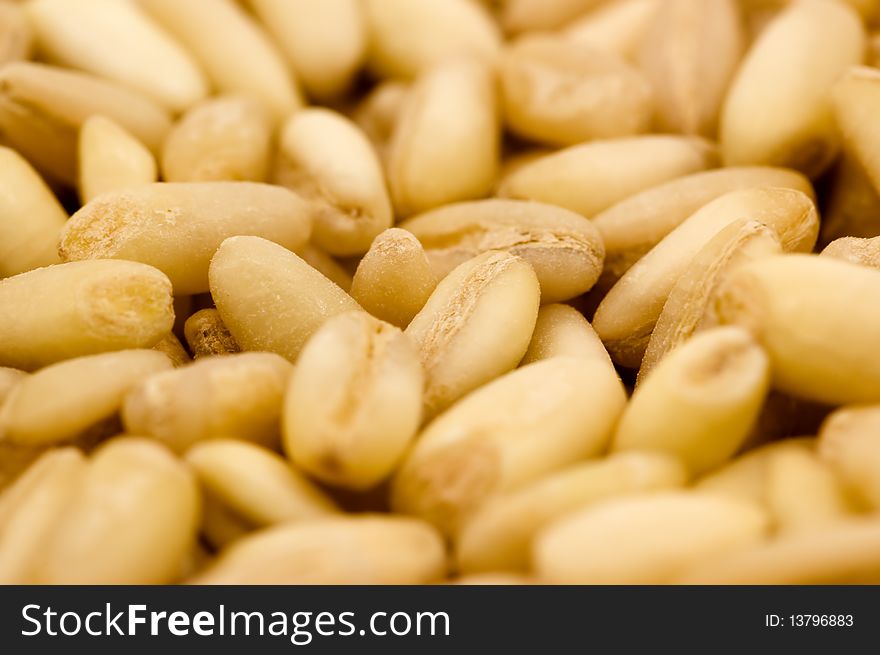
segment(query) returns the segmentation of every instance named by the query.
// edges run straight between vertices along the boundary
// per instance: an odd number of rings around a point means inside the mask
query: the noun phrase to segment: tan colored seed
[[[779,255],[748,263],[733,272],[718,294],[717,311],[721,322],[742,325],[754,333],[769,355],[775,388],[799,397],[830,404],[880,401],[880,359],[875,346],[880,318],[880,271],[825,257],[810,255]]]
[[[767,356],[743,329],[723,327],[708,330],[694,337],[671,353],[653,369],[636,390],[616,430],[612,450],[655,450],[672,454],[681,458],[692,473],[699,474],[717,467],[730,457],[742,446],[757,418],[769,387],[769,369]]]
[[[185,459],[209,495],[235,516],[243,520],[251,529],[265,527],[281,523],[304,522],[321,518],[337,511],[334,503],[283,458],[269,450],[236,440],[216,439],[193,446],[187,453]]]
[[[288,186],[313,202],[315,219],[313,241],[331,255],[357,255],[366,252],[374,238],[393,224],[393,214],[381,164],[368,139],[353,122],[338,113],[325,109],[307,109],[297,113],[284,124],[280,138],[280,156],[285,158],[289,167]]]
[[[349,295],[293,253],[276,244],[258,237],[232,237],[224,241],[212,259],[209,271],[211,293],[223,321],[241,348],[245,350],[262,350],[277,353],[293,361],[306,341],[330,316],[360,308]]]
[[[0,361],[0,365],[30,370],[73,357],[115,350],[152,347],[171,330],[174,321],[170,280],[157,269],[140,263],[118,260],[91,260],[44,267],[0,281]]]
[[[439,283],[423,308],[413,319],[405,332],[417,345],[426,376],[425,399],[425,415],[432,417],[472,390],[515,367],[526,351],[536,320],[540,298],[539,283],[531,266],[520,258],[507,253],[490,251],[461,264]]]
[[[400,461],[421,423],[422,406],[423,372],[416,347],[399,329],[361,312],[351,312],[331,318],[309,339],[299,356],[286,393],[283,413],[284,447],[292,461],[314,477],[329,484],[357,490],[369,489],[387,478]]]
[[[592,224],[579,215],[561,208],[541,203],[500,199],[491,199],[448,205],[417,216],[400,225],[420,239],[437,275],[444,276],[464,261],[490,250],[503,250],[520,257],[532,265],[541,285],[541,301],[547,303],[570,299],[589,290],[598,278],[604,260],[604,247],[600,236]]]
[[[658,131],[700,135],[711,137],[716,133],[722,103],[745,48],[745,34],[736,0],[664,0],[654,17],[641,46],[639,58],[640,65],[656,92],[657,116],[656,125]]]
[[[500,571],[527,571],[530,564],[530,550],[534,536],[546,526],[567,515],[618,496],[683,486],[686,480],[685,468],[675,458],[660,454],[632,452],[613,455],[607,458],[578,464],[546,477],[518,491],[490,501],[468,521],[456,545],[458,569],[466,573]]]
[[[184,331],[186,340],[194,358],[235,353],[239,352],[240,348],[220,317],[218,310],[214,308],[206,308],[191,315],[186,321]]]
[[[123,86],[91,75],[31,62],[13,62],[0,68],[0,140],[18,150],[45,175],[68,186],[75,186],[77,182],[77,145],[79,128],[91,115],[103,115],[119,124],[155,153],[171,124],[169,114],[158,104]]]
[[[599,141],[573,146],[539,158],[511,173],[501,181],[498,192],[501,197],[535,200],[564,207],[590,218],[614,204],[635,193],[678,177],[709,168],[715,164],[716,156],[714,146],[700,138],[659,135],[652,135]]]
[[[189,109],[173,127],[164,141],[161,162],[164,181],[170,182],[239,181],[264,182],[268,175],[272,146],[273,128],[271,116],[255,99],[245,96],[222,96],[210,99]]]
[[[53,62],[92,73],[138,90],[174,112],[181,111],[208,94],[208,83],[198,65],[182,46],[147,16],[135,2],[119,2],[115,0],[78,0],[74,3],[63,0],[32,0],[26,6],[41,54]]]
[[[270,185],[246,182],[203,182],[199,183],[157,183],[105,194],[85,205],[72,217],[63,230],[59,251],[65,261],[101,258],[129,259],[153,265],[168,275],[177,294],[200,293],[208,290],[208,267],[212,256],[225,238],[245,234],[268,238],[292,249],[301,247],[309,239],[313,212],[310,204],[289,190]]]
[[[203,358],[187,366],[152,375],[136,386],[126,395],[122,411],[123,421],[128,433],[154,437],[163,442],[176,452],[184,452],[195,443],[216,437],[232,437],[268,445],[277,444],[280,431],[280,418],[283,395],[292,369],[291,365],[280,356],[268,353],[242,353],[227,356]]]
[[[248,0],[258,17],[295,71],[308,96],[324,100],[336,98],[349,88],[355,75],[364,63],[367,54],[368,36],[364,6],[357,0],[324,0],[317,2],[310,0]]]
[[[607,447],[611,434],[626,401],[626,394],[620,381],[605,362],[558,357],[528,365],[497,379],[469,395],[428,425],[398,470],[392,485],[392,507],[397,511],[423,517],[449,536],[457,534],[471,515],[496,494],[513,491],[582,459],[597,455]]]
[[[197,578],[196,582],[207,584],[422,584],[436,582],[444,577],[446,566],[445,548],[439,535],[426,523],[408,518],[374,515],[362,515],[335,519],[327,519],[300,524],[280,526],[259,532],[237,543],[222,553],[214,565]]]
[[[446,203],[477,198],[488,195],[495,182],[499,164],[499,120],[496,107],[494,83],[489,67],[480,62],[469,60],[452,60],[433,67],[421,75],[408,94],[392,137],[386,169],[397,214],[406,215],[421,212]]]
[[[409,78],[414,77],[443,60],[458,55],[470,55],[490,59],[499,51],[501,38],[497,27],[482,8],[467,0],[422,0],[415,2],[408,0],[364,0],[363,5],[370,34],[369,67],[381,76]]]
[[[503,110],[507,127],[517,135],[538,142],[566,146],[590,140],[628,136],[648,131],[654,109],[654,95],[651,85],[638,70],[613,53],[554,37],[544,35],[526,37],[515,42],[504,51],[499,64],[499,78]]]
[[[793,167],[812,177],[818,176],[835,158],[839,144],[829,93],[832,85],[848,67],[861,62],[865,39],[864,30],[857,14],[844,3],[830,0],[807,0],[791,3],[760,35],[745,57],[732,83],[722,111],[720,134],[721,149],[726,165],[765,164]]]
[[[759,542],[767,527],[766,515],[756,506],[724,498],[705,496],[683,491],[659,493],[615,499],[572,515],[552,524],[539,534],[533,552],[533,566],[543,582],[560,584],[663,584],[673,582],[692,564],[706,558],[716,558]]]
[[[686,219],[703,206],[728,192],[757,187],[779,187],[795,189],[815,199],[815,194],[808,179],[794,170],[768,167],[728,167],[720,169],[696,173],[674,179],[625,198],[597,215],[592,221],[600,232],[606,247],[606,260],[602,281],[612,285],[636,262]]]
[[[406,327],[423,307],[434,290],[439,280],[419,240],[409,230],[392,228],[383,232],[375,238],[369,250],[359,263],[351,285],[351,295],[361,306],[374,316],[402,328]]]
[[[93,116],[85,121],[80,130],[78,148],[79,178],[80,197],[85,204],[103,193],[110,192],[156,182],[158,177],[156,160],[150,151],[122,127],[113,121],[102,116]]]
[[[784,251],[810,252],[818,236],[819,216],[813,201],[802,192],[781,188],[754,188],[727,193],[703,207],[682,223],[626,272],[602,300],[593,318],[593,326],[618,364],[633,368],[639,367],[653,330],[671,290],[697,254],[723,229],[746,216],[775,230]]]
[[[639,383],[669,353],[687,341],[695,332],[713,326],[717,321],[712,303],[719,287],[731,272],[743,263],[782,252],[780,241],[774,229],[760,222],[741,218],[725,227],[699,251],[673,286],[654,327],[638,372]]]
[[[43,266],[58,263],[57,244],[59,235],[67,219],[67,214],[39,175],[17,151],[0,146],[0,181],[3,191],[0,195],[0,278],[15,275]]]
[[[122,405],[123,398],[128,390],[152,374],[171,368],[171,362],[165,354],[149,350],[129,350],[76,358],[45,367],[18,384],[6,400],[0,411],[0,431],[5,439],[18,444],[32,446],[46,445],[72,440],[97,424],[115,415]]]
[[[287,67],[280,53],[255,21],[234,0],[189,0],[183,4],[176,0],[139,0],[140,6],[188,49],[201,65],[214,87],[224,93],[251,95],[258,99],[278,121],[300,107],[302,102],[292,71]]]

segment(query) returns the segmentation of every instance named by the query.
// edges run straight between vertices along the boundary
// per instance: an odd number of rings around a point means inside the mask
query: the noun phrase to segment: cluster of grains
[[[880,558],[880,0],[0,0],[0,583],[242,584],[607,583],[879,583]]]

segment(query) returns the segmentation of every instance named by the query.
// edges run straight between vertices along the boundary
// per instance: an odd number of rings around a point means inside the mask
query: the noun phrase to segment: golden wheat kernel
[[[420,241],[407,229],[391,228],[376,236],[367,252],[359,262],[350,288],[352,297],[371,314],[398,327],[405,328],[423,307],[434,290],[439,280]]]
[[[326,320],[334,315],[359,308],[356,302],[340,288],[292,252],[279,245],[258,237],[243,236],[226,239],[212,258],[209,273],[211,293],[222,320],[241,349],[275,352],[293,361],[306,341]]]
[[[829,0],[809,0],[791,3],[763,30],[745,56],[728,91],[721,114],[719,145],[726,165],[765,164],[792,167],[813,178],[818,177],[835,158],[839,147],[839,136],[831,105],[831,88],[843,72],[862,61],[865,35],[860,18],[846,3]]]
[[[0,329],[0,365],[31,370],[66,359],[109,351],[152,347],[170,331],[174,322],[171,283],[162,272],[148,265],[124,260],[90,260],[52,265],[0,280]]]
[[[37,46],[42,56],[55,63],[89,72],[135,89],[174,112],[182,111],[208,94],[208,82],[195,59],[169,34],[146,15],[136,2],[118,2],[114,0],[77,0],[76,4],[61,0],[35,0],[26,4],[27,13],[34,30]]]
[[[827,257],[801,254],[790,254],[763,258],[746,264],[734,271],[719,291],[716,302],[716,310],[722,322],[744,326],[752,332],[767,352],[770,359],[774,387],[797,397],[828,404],[867,403],[880,401],[880,357],[875,345],[880,318],[880,271]]]
[[[416,347],[400,329],[359,311],[339,315],[328,320],[308,341],[299,356],[286,393],[283,414],[284,447],[291,459],[306,472],[329,484],[359,490],[371,488],[389,476],[396,466],[418,430],[422,415],[423,372]]]
[[[472,390],[515,367],[525,353],[536,321],[540,298],[539,283],[532,267],[522,259],[508,253],[489,251],[459,265],[438,284],[424,306],[408,325],[405,332],[417,345],[426,376],[425,397],[425,412],[427,417],[432,417]]]
[[[496,106],[496,94],[492,70],[485,63],[469,59],[454,59],[443,62],[421,74],[408,93],[392,135],[385,167],[396,213],[405,216],[424,211],[447,203],[484,197],[490,193],[496,181],[500,158],[500,123]]]
[[[312,241],[332,255],[358,255],[366,252],[374,238],[393,224],[393,213],[381,163],[370,142],[355,123],[338,113],[325,109],[308,109],[295,113],[283,126],[279,144],[280,156],[286,159],[291,172],[286,184],[313,203],[315,219]]]
[[[637,388],[617,428],[612,446],[612,450],[656,450],[679,456],[693,473],[700,474],[717,467],[732,456],[743,444],[756,420],[768,391],[770,374],[767,356],[746,331],[740,328],[722,327],[707,330],[693,337],[671,353],[653,369]]]
[[[244,234],[264,237],[292,249],[302,247],[309,238],[312,222],[312,205],[291,191],[268,184],[223,181],[194,183],[155,183],[104,194],[82,207],[63,228],[59,250],[62,258],[67,261],[101,258],[120,258],[150,264],[163,271],[171,280],[178,295],[200,293],[208,290],[208,268],[211,258],[226,238]]]

